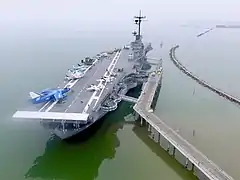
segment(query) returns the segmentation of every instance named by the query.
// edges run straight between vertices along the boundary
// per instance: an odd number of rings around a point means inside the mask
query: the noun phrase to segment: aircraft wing
[[[53,95],[56,101],[57,100],[64,98],[63,97],[63,96],[62,92],[57,91],[57,92],[53,94]]]
[[[87,90],[94,90],[96,89],[92,86],[90,87],[88,87]]]
[[[55,90],[57,89],[52,88],[48,88],[43,90],[42,89],[41,94],[46,94],[50,93]]]

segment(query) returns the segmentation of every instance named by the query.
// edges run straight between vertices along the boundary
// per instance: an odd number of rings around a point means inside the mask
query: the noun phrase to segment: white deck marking
[[[111,78],[109,77],[111,76],[114,69],[120,56],[121,52],[121,51],[116,55],[118,56],[115,56],[114,64],[111,66],[114,66],[110,69],[112,70],[109,70],[109,76],[107,76],[107,78]],[[98,97],[97,96],[98,99],[97,99],[93,108],[95,108],[95,107],[97,104],[99,100],[99,98],[100,98],[107,84],[107,81],[106,84],[102,89]]]
[[[66,112],[67,112],[69,108],[74,104],[72,103],[76,103],[75,102],[79,97],[80,93],[85,89],[88,84],[94,77],[97,72],[99,72],[100,67],[100,65],[91,77],[85,84],[84,86],[79,92],[75,98],[68,107],[65,111]]]
[[[72,80],[64,86],[65,89],[68,85],[69,88],[71,88],[81,79],[75,79],[77,80]],[[44,111],[46,112],[50,111],[57,103],[59,101],[55,101]],[[86,72],[99,60],[96,59],[91,66],[90,66],[84,71],[83,76],[85,76]],[[44,105],[44,107],[43,107],[39,110],[40,112],[46,105],[47,104],[50,102],[50,101],[49,102]]]
[[[107,82],[105,82],[105,86],[101,80],[97,86],[102,86],[102,89],[99,95],[99,96],[96,97],[97,91],[94,92],[84,109],[82,113],[86,113],[90,106],[92,102],[92,101],[96,99],[96,100],[95,104],[93,108],[94,108],[99,100],[99,99],[107,84]],[[106,78],[110,78],[110,77],[115,66],[118,59],[119,59],[121,51],[118,51],[110,64],[107,69],[108,71],[105,72],[104,75]],[[107,75],[108,73],[109,71],[109,75]]]

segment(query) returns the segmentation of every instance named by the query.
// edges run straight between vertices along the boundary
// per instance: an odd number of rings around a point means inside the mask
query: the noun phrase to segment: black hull
[[[87,140],[93,136],[101,127],[104,121],[106,115],[104,116],[99,119],[95,121],[91,124],[86,127],[84,127],[81,129],[76,134],[71,136],[64,139],[63,139],[64,141],[69,143],[74,142],[82,142]]]

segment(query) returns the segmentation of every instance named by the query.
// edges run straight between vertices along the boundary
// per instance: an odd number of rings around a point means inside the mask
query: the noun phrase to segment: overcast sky
[[[0,0],[0,28],[25,27],[33,27],[31,26],[40,27],[71,27],[84,28],[86,29],[95,27],[101,24],[100,28],[105,25],[111,26],[114,28],[117,24],[117,22],[123,25],[132,21],[132,16],[136,14],[141,9],[147,16],[149,20],[160,22],[170,22],[174,23],[203,20],[204,21],[208,20],[210,21],[214,20],[225,21],[239,21],[240,15],[240,0],[201,0],[199,1],[191,0],[116,0],[49,0]]]

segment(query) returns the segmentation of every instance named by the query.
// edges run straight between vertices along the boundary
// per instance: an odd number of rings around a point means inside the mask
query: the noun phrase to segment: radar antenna
[[[136,39],[139,40],[141,36],[141,25],[142,19],[145,19],[146,17],[147,16],[143,16],[141,15],[141,11],[140,9],[139,16],[134,16],[135,20],[134,19],[136,25],[137,23],[138,26],[138,34],[136,35]]]

